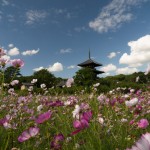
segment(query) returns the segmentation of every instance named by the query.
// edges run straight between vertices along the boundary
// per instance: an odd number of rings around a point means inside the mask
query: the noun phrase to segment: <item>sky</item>
[[[22,75],[28,76],[41,69],[45,68],[57,77],[66,78],[72,78],[80,68],[76,65],[87,60],[90,49],[92,59],[97,62],[104,65],[96,68],[106,72],[103,74],[99,75],[99,77],[121,74],[129,74],[141,71],[145,71],[150,61],[150,0],[0,0],[0,46],[7,52],[5,58],[12,60],[15,59],[22,59],[25,64],[21,71]]]

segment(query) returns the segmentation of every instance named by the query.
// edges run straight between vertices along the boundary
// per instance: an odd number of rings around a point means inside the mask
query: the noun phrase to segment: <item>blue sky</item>
[[[25,64],[21,71],[22,75],[32,75],[34,71],[44,68],[46,68],[57,77],[68,78],[73,77],[75,73],[79,69],[76,65],[88,59],[89,48],[91,51],[91,57],[96,61],[103,64],[103,66],[96,69],[105,71],[107,73],[100,75],[101,77],[110,75],[123,74],[129,74],[140,71],[145,71],[150,60],[150,19],[149,15],[150,11],[150,0],[19,0],[0,0],[0,47],[2,47],[6,50],[8,59],[15,59],[19,58],[24,60]]]

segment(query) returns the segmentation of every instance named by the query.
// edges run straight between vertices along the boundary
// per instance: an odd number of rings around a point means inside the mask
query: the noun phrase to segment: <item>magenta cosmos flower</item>
[[[142,119],[137,123],[139,128],[145,129],[149,124],[148,120],[146,119]]]
[[[39,128],[35,127],[30,127],[29,129],[24,131],[18,138],[19,143],[20,142],[23,142],[31,138],[32,137],[36,136],[39,132]]]
[[[36,121],[36,123],[40,124],[44,122],[50,118],[52,114],[53,113],[49,111],[47,112],[46,112],[42,114],[41,113],[35,121]]]
[[[19,68],[20,68],[24,66],[24,62],[20,59],[15,59],[11,61],[11,64],[14,66],[12,67]]]
[[[150,150],[150,133],[145,133],[147,134],[143,134],[139,140],[138,140],[134,146],[133,145],[131,149],[129,149],[129,148],[125,150]]]
[[[70,134],[73,135],[74,135],[78,133],[82,130],[89,127],[89,122],[92,117],[92,112],[90,111],[86,111],[88,112],[85,112],[80,116],[80,120],[75,120],[73,123],[73,127],[78,130],[76,130]]]

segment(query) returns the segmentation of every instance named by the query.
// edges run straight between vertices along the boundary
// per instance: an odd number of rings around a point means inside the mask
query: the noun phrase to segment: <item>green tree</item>
[[[39,86],[40,88],[40,85],[44,83],[47,87],[48,88],[49,88],[55,85],[56,79],[54,75],[47,70],[46,69],[42,69],[42,70],[35,72],[34,71],[33,78],[38,80],[36,84],[38,88]]]
[[[80,69],[79,71],[77,71],[75,76],[74,77],[75,84],[78,86],[84,86],[88,87],[95,83],[97,81],[98,77],[97,78],[96,74],[93,69],[89,68],[84,68]]]
[[[8,67],[7,67],[4,72],[5,82],[9,83],[11,80],[16,78],[22,76],[20,72],[20,68],[16,68],[12,66]]]

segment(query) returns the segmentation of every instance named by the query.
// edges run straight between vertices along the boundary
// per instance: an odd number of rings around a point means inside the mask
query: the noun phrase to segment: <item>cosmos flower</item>
[[[36,123],[40,124],[44,122],[49,119],[50,119],[50,118],[52,114],[53,113],[49,111],[47,112],[46,112],[42,114],[41,113],[35,121]]]
[[[36,127],[30,127],[29,129],[24,131],[18,138],[19,143],[20,142],[23,142],[31,138],[31,137],[35,137],[39,132],[40,129]]]
[[[92,117],[92,112],[90,111],[86,112],[85,112],[81,114],[80,119],[81,120],[75,120],[73,123],[73,127],[78,130],[76,130],[70,134],[73,135],[74,135],[78,133],[84,129],[89,127],[89,122]]]
[[[46,85],[44,83],[39,86],[43,89],[46,88]]]
[[[61,149],[62,144],[61,144],[65,138],[63,134],[59,134],[55,135],[51,143],[51,148],[56,149],[54,150]]]
[[[5,66],[8,61],[8,60],[4,58],[0,58],[0,66],[5,67]]]
[[[134,146],[133,145],[131,149],[129,149],[129,148],[125,150],[150,150],[150,133],[145,133],[147,134],[143,134],[139,140],[138,140]]]
[[[125,105],[129,107],[136,105],[138,103],[138,99],[136,98],[134,98],[129,101],[125,101]]]
[[[69,78],[66,83],[67,88],[68,87],[71,87],[74,82],[74,79],[73,78]]]
[[[97,87],[101,84],[99,83],[97,83],[93,85],[93,87]]]
[[[33,83],[33,84],[37,82],[37,79],[32,79],[31,83]]]
[[[15,59],[11,61],[12,66],[16,68],[20,68],[24,66],[24,62],[20,59]]]
[[[75,105],[75,108],[73,112],[72,111],[73,115],[73,118],[75,118],[79,119],[80,106],[79,105]]]
[[[19,83],[19,80],[13,80],[10,84],[13,86]]]
[[[145,129],[149,124],[148,120],[146,119],[142,119],[137,123],[139,128]]]

